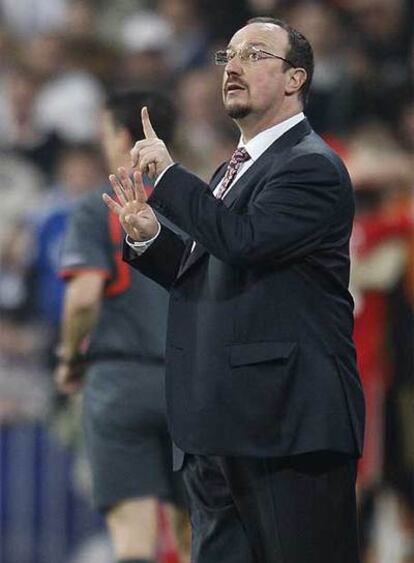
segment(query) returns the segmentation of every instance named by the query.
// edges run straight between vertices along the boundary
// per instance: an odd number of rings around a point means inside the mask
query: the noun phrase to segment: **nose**
[[[228,76],[235,75],[240,75],[242,72],[243,68],[240,60],[238,56],[234,56],[233,58],[229,60],[225,66],[225,71]]]

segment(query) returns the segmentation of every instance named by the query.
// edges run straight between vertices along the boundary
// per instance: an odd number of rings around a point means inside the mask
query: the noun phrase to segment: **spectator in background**
[[[71,1],[68,7],[65,28],[66,33],[72,36],[82,38],[87,37],[96,38],[98,31],[98,11],[97,2],[93,0],[71,0]]]
[[[34,319],[31,299],[30,282],[28,278],[29,266],[27,250],[32,244],[31,230],[29,224],[22,217],[20,221],[16,221],[11,228],[9,223],[8,237],[3,240],[4,244],[0,254],[0,425],[44,416],[47,411],[50,394],[50,386],[44,372],[41,360],[44,341],[44,333]]]
[[[263,12],[252,12],[249,8],[247,0],[227,0],[224,2],[221,0],[198,0],[199,8],[202,20],[206,25],[208,29],[208,34],[211,42],[218,48],[224,47],[230,37],[236,30],[242,26],[247,19],[253,15],[259,15]]]
[[[169,62],[173,72],[181,72],[205,64],[206,60],[207,48],[207,34],[204,24],[204,20],[200,17],[199,0],[157,0],[157,4],[158,12],[164,17],[171,27],[172,32],[171,45],[168,51]]]
[[[56,382],[60,391],[69,394],[79,389],[84,381],[84,417],[87,449],[91,463],[95,505],[104,514],[118,562],[154,563],[157,540],[157,500],[179,502],[179,477],[172,474],[171,445],[166,423],[164,397],[164,353],[168,294],[145,277],[131,272],[121,259],[122,235],[117,217],[109,212],[101,200],[102,194],[108,188],[104,187],[83,199],[73,212],[62,256],[62,274],[67,281]],[[175,118],[174,108],[164,95],[148,92],[129,92],[108,98],[103,118],[102,141],[109,167],[127,166],[134,138],[142,135],[136,109],[147,103],[152,108],[155,121],[168,139],[172,141]],[[84,360],[88,363],[84,377],[80,369]]]
[[[44,179],[36,167],[19,157],[10,154],[4,151],[0,151],[0,193],[1,197],[0,214],[0,258],[3,251],[7,246],[7,242],[11,233],[19,223],[28,223],[40,205],[42,197],[45,195],[44,184]]]
[[[98,79],[99,83],[109,87],[113,82],[120,57],[120,51],[118,43],[109,39],[100,28],[100,10],[97,2],[93,0],[72,0],[68,8],[67,23],[64,34],[66,48],[70,55],[70,63],[72,68],[76,68]]]
[[[365,116],[359,112],[359,118],[363,118],[368,114],[385,119],[391,124],[395,124],[395,118],[409,91],[409,82],[408,61],[410,45],[413,37],[413,3],[409,0],[355,0],[348,2],[343,2],[344,13],[348,23],[347,30],[348,37],[353,36],[351,42],[357,46],[353,63],[358,66],[358,58],[366,59],[365,72],[360,75],[359,90],[353,95],[367,98],[362,109]]]
[[[27,62],[42,78],[42,83],[36,101],[36,117],[41,127],[46,131],[56,131],[66,142],[92,142],[97,140],[98,130],[98,116],[103,100],[103,89],[96,77],[85,68],[80,57],[70,51],[68,42],[62,34],[51,33],[35,36],[31,42],[27,43],[24,55]]]
[[[68,0],[21,0],[17,1],[11,0],[0,0],[0,12],[8,28],[12,30],[14,34],[22,38],[26,38],[41,32],[53,30],[64,26],[67,10]]]
[[[51,394],[50,381],[46,376],[42,359],[44,349],[45,335],[34,313],[33,304],[33,282],[30,265],[31,261],[30,256],[34,246],[33,227],[33,218],[45,195],[44,180],[36,167],[19,157],[0,151],[0,192],[1,196],[0,215],[0,414],[0,433],[4,425],[12,425],[21,421],[27,422],[44,417],[47,411]],[[2,449],[1,464],[5,468]]]
[[[45,129],[37,115],[36,106],[42,82],[38,74],[29,66],[22,64],[18,64],[11,67],[5,77],[6,83],[5,88],[6,96],[2,110],[3,118],[0,123],[0,142],[3,149],[13,153],[31,162],[50,179],[62,146],[62,139],[53,128]]]
[[[42,32],[25,39],[22,43],[22,51],[21,56],[26,64],[39,78],[44,83],[53,79],[60,74],[65,64],[67,53],[65,47],[63,32],[53,31]]]
[[[395,117],[409,92],[409,78],[407,60],[409,45],[409,33],[413,31],[407,24],[408,18],[404,0],[373,0],[344,3],[341,11],[325,2],[315,2],[307,0],[301,0],[285,6],[285,17],[315,41],[318,64],[315,68],[315,80],[309,101],[309,119],[319,133],[345,133],[354,126],[368,117],[386,119],[391,123],[395,123]],[[388,104],[391,98],[394,104]]]
[[[412,24],[413,6],[410,0],[346,0],[340,3],[344,12],[352,24],[352,28],[373,61],[380,65],[380,72],[388,71],[391,75],[387,78],[392,81],[399,78],[395,70],[401,69],[405,75],[402,63],[407,60],[409,53],[409,47],[413,34]],[[383,79],[388,80],[384,73]]]
[[[353,234],[353,265],[351,279],[351,286],[356,304],[354,334],[358,355],[358,365],[366,396],[367,418],[366,437],[364,455],[359,466],[359,485],[363,493],[376,486],[384,479],[384,464],[383,453],[385,445],[385,397],[395,371],[392,355],[387,345],[390,335],[387,328],[390,312],[390,297],[402,278],[407,266],[410,238],[413,234],[414,219],[411,215],[409,207],[402,205],[396,196],[406,190],[406,179],[401,176],[410,177],[407,163],[398,158],[376,151],[371,157],[379,174],[372,175],[370,170],[366,168],[364,177],[355,175],[357,214]],[[401,166],[405,166],[405,171],[392,177],[386,172]],[[400,185],[391,188],[392,183],[401,181]]]
[[[19,321],[26,321],[33,317],[33,312],[31,298],[29,272],[29,265],[27,249],[29,244],[31,232],[28,221],[21,218],[10,225],[7,235],[3,240],[4,245],[1,251],[0,258],[0,312],[7,318]]]
[[[169,60],[169,51],[172,46],[172,28],[166,20],[155,12],[147,11],[142,11],[134,14],[123,22],[121,32],[121,45],[123,49],[123,56],[118,82],[122,83],[124,87],[132,87],[143,84],[147,87],[166,88],[167,90],[171,87],[172,69]]]
[[[410,253],[414,239],[414,217],[412,205],[412,186],[414,182],[414,172],[410,157],[396,142],[390,129],[379,123],[371,123],[360,127],[348,137],[347,163],[356,189],[357,214],[352,239],[353,267],[351,271],[351,288],[355,301],[355,328],[354,332],[359,368],[366,398],[367,420],[364,454],[359,465],[358,481],[361,516],[361,547],[367,562],[384,563],[390,561],[401,562],[402,547],[411,533],[413,517],[411,504],[412,492],[407,484],[411,482],[407,452],[411,451],[412,419],[412,361],[413,315],[409,303],[412,299],[404,296]],[[384,483],[391,489],[384,493]]]
[[[343,132],[348,127],[355,116],[355,96],[356,88],[355,79],[352,75],[344,43],[346,39],[346,31],[340,20],[337,12],[328,6],[314,2],[298,2],[291,8],[287,10],[287,16],[290,22],[307,36],[314,46],[315,54],[315,70],[307,113],[312,124],[319,133]]]

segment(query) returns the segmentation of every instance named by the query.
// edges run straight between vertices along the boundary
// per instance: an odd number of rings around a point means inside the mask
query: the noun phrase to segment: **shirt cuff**
[[[156,179],[154,183],[154,188],[155,188],[161,179],[167,171],[168,170],[177,163],[172,163],[164,169]]]
[[[135,251],[137,255],[142,255],[151,245],[156,239],[159,235],[161,230],[161,225],[158,221],[158,230],[155,236],[145,241],[134,241],[127,235],[125,240],[128,245]]]

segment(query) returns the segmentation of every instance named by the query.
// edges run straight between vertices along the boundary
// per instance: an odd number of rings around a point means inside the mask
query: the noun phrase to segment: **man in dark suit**
[[[343,163],[312,130],[302,112],[313,73],[313,51],[305,38],[282,21],[261,18],[252,20],[233,36],[226,51],[217,53],[216,62],[224,64],[223,97],[225,109],[241,129],[241,141],[228,166],[222,165],[208,185],[175,163],[152,127],[145,107],[142,112],[145,139],[137,142],[131,156],[141,171],[150,171],[157,178],[155,190],[147,203],[138,171],[131,182],[123,168],[110,178],[118,200],[103,196],[108,206],[118,214],[127,235],[123,256],[130,264],[171,291],[167,348],[167,401],[170,427],[174,441],[185,453],[182,469],[190,500],[193,531],[193,562],[200,563],[358,563],[355,488],[356,459],[362,450],[364,406],[352,339],[353,305],[348,289],[349,269],[349,242],[354,210],[352,187]],[[154,208],[192,237],[187,245],[156,220]]]

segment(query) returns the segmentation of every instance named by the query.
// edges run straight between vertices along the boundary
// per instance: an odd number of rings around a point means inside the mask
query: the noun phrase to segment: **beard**
[[[225,110],[228,116],[233,119],[242,119],[246,117],[250,114],[251,110],[250,106],[246,104],[236,104],[234,105],[225,105]]]

